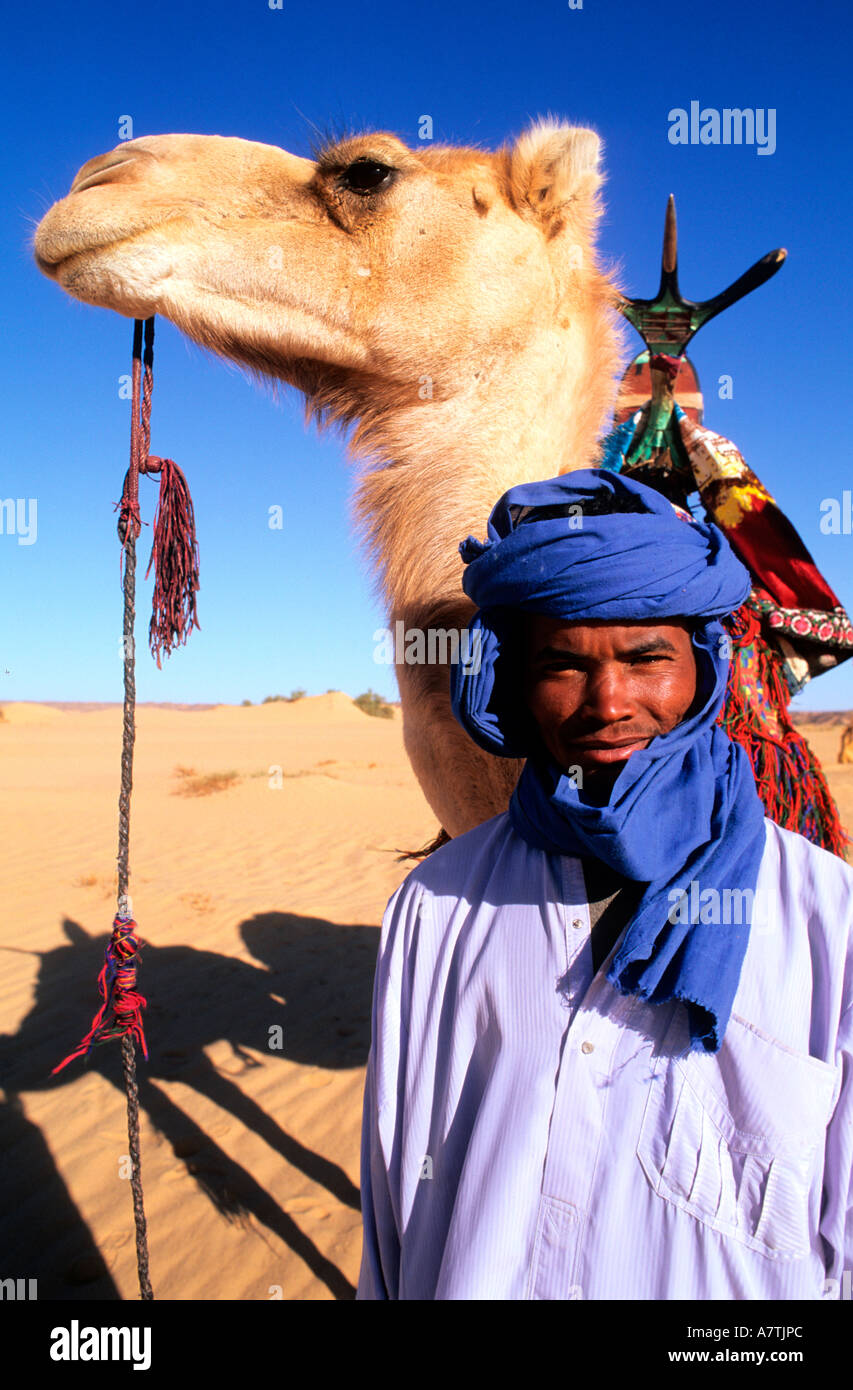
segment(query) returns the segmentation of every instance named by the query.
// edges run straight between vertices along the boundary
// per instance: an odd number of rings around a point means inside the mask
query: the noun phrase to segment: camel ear
[[[562,124],[552,119],[540,119],[517,140],[509,155],[510,195],[519,211],[530,210],[545,223],[561,222],[569,204],[577,204],[576,210],[586,216],[598,214],[596,195],[603,179],[599,166],[601,141],[594,131]]]

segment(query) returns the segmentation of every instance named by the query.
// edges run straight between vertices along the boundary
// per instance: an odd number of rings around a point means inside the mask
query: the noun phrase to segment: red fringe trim
[[[155,584],[152,616],[149,629],[149,645],[159,670],[162,654],[168,655],[175,646],[185,643],[193,627],[200,629],[196,609],[195,595],[199,588],[199,561],[192,501],[185,477],[173,460],[149,456],[147,471],[161,471],[161,478],[157,510],[155,515],[152,550],[145,578],[155,564]]]
[[[803,736],[792,726],[788,712],[790,693],[771,650],[762,635],[758,617],[745,603],[724,622],[733,642],[733,653],[725,704],[717,721],[733,740],[746,749],[753,768],[758,791],[769,818],[844,859],[849,839],[840,821],[839,814],[819,764]],[[759,676],[769,705],[778,719],[782,737],[775,737],[761,717],[760,707],[750,700],[743,686],[736,651],[754,644]]]

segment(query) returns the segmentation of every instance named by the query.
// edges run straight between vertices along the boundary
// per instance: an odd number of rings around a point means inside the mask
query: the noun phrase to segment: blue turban
[[[716,723],[726,692],[731,643],[719,619],[735,610],[750,592],[750,576],[717,526],[696,521],[651,488],[620,474],[594,468],[510,489],[492,510],[484,543],[470,537],[459,548],[466,565],[462,586],[479,609],[471,622],[468,651],[476,650],[476,661],[450,667],[453,713],[479,746],[497,755],[528,758],[509,807],[514,828],[527,842],[547,852],[594,856],[625,877],[647,885],[607,975],[614,987],[657,1004],[679,998],[687,1007],[692,1047],[715,1051],[722,1045],[748,942],[749,922],[699,921],[697,882],[704,912],[709,888],[731,907],[733,889],[745,893],[735,901],[751,904],[765,842],[764,815],[748,756]],[[576,781],[545,752],[523,700],[519,678],[519,615],[528,613],[575,621],[638,620],[653,624],[675,618],[694,619],[692,637],[697,670],[696,696],[686,719],[625,760],[604,805],[593,805]]]

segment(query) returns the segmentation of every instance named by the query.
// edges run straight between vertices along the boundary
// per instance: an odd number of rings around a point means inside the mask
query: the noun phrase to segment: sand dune
[[[2,717],[2,722],[13,725],[54,723],[62,719],[63,715],[62,711],[48,705],[29,702],[15,702],[4,704],[0,710]]]
[[[139,708],[131,830],[131,891],[144,949],[140,986],[149,1001],[145,1017],[151,1059],[140,1063],[143,1176],[155,1297],[166,1299],[329,1299],[353,1296],[362,1241],[358,1205],[360,1116],[378,927],[386,900],[411,866],[397,862],[397,851],[422,845],[438,829],[404,757],[401,720],[366,717],[344,694],[336,693],[289,703],[190,710]],[[137,1283],[118,1043],[52,1077],[49,1070],[79,1043],[99,1003],[96,982],[114,910],[121,712],[118,707],[79,712],[7,703],[0,726],[0,771],[4,817],[0,1076],[4,1090],[4,1195],[0,1233],[4,1277],[37,1278],[40,1299],[137,1297]],[[848,823],[853,823],[853,768],[836,766],[839,725],[808,729]]]

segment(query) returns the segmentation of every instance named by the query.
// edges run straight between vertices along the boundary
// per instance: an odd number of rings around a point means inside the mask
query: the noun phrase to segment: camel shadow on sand
[[[217,1209],[228,1220],[253,1218],[283,1240],[338,1300],[354,1298],[353,1285],[258,1182],[175,1104],[157,1080],[181,1080],[275,1149],[283,1159],[346,1206],[360,1210],[359,1192],[344,1169],[301,1143],[207,1058],[204,1047],[225,1040],[232,1050],[237,1074],[260,1065],[253,1053],[327,1069],[352,1069],[365,1064],[370,1043],[370,1006],[378,936],[377,927],[346,925],[285,913],[265,913],[242,922],[239,932],[256,964],[188,946],[143,948],[138,986],[149,1001],[144,1017],[149,1061],[137,1054],[140,1106]],[[37,1130],[23,1116],[20,1094],[63,1087],[87,1067],[124,1092],[119,1041],[100,1046],[53,1077],[50,1070],[83,1038],[99,1003],[96,984],[108,935],[90,936],[77,922],[64,919],[67,944],[40,954],[34,1002],[16,1034],[0,1035],[0,1082],[5,1092],[3,1149],[7,1149],[5,1209],[0,1221],[1,1276],[37,1277],[39,1298],[118,1298],[118,1291]],[[132,1240],[132,1213],[128,1197],[128,1238]]]

